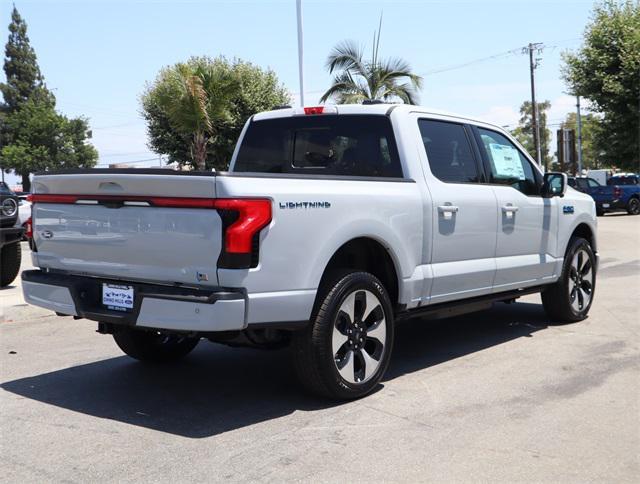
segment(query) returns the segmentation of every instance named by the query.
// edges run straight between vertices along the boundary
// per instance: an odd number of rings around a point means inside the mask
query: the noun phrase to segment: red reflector
[[[239,214],[238,218],[232,225],[227,228],[225,235],[225,251],[229,253],[243,253],[247,254],[252,252],[252,240],[255,234],[268,225],[272,218],[271,207],[271,201],[266,199],[219,199],[215,201],[215,208],[225,210],[237,211]]]
[[[25,231],[25,236],[30,240],[33,236],[32,217],[29,217],[25,223],[24,224],[26,230]]]
[[[614,198],[620,198],[622,195],[622,190],[620,187],[616,186],[615,185],[613,190]]]
[[[318,106],[314,107],[304,107],[304,111],[305,115],[309,115],[322,114],[324,109],[324,106]]]

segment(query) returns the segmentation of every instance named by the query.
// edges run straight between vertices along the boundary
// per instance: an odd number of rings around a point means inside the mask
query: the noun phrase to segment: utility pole
[[[541,52],[543,48],[543,43],[530,43],[523,50],[529,53],[530,65],[531,94],[532,112],[532,127],[534,144],[536,152],[536,160],[539,165],[542,165],[542,160],[538,111],[535,95],[535,74],[534,74],[537,64],[538,59],[534,59],[534,51]],[[546,161],[545,159],[545,171],[547,170]]]
[[[581,117],[580,100],[580,96],[577,96],[577,102],[576,106],[577,110],[576,116],[577,126],[577,153],[578,171],[578,175],[581,176],[583,167],[582,162],[582,132]]]
[[[302,0],[296,0],[297,20],[298,48],[299,73],[300,95],[300,105],[304,108],[304,87],[303,64],[303,40],[302,17]]]

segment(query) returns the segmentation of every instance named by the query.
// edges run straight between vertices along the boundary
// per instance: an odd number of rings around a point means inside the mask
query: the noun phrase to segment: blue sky
[[[160,68],[195,55],[238,57],[274,70],[296,100],[298,95],[296,17],[295,0],[230,1],[38,1],[16,0],[16,6],[28,24],[28,32],[47,83],[57,97],[59,110],[68,116],[87,115],[94,132],[93,142],[100,152],[100,164],[158,158],[146,146],[145,125],[139,115],[139,96],[147,81],[153,80]],[[560,76],[561,51],[578,48],[593,5],[593,1],[523,1],[513,0],[462,1],[323,1],[303,0],[306,104],[314,104],[331,80],[323,65],[330,48],[343,39],[352,39],[371,47],[373,32],[383,11],[381,55],[404,57],[417,73],[424,75],[424,88],[420,97],[423,105],[483,118],[501,125],[516,125],[520,103],[530,97],[528,59],[518,49],[532,41],[546,44],[537,73],[537,96],[551,101],[550,124],[558,123],[568,111],[574,110],[575,99],[566,94],[566,88]],[[0,0],[0,43],[5,44],[12,2]],[[136,166],[150,165],[156,161],[143,161]],[[468,63],[460,68],[436,72]]]

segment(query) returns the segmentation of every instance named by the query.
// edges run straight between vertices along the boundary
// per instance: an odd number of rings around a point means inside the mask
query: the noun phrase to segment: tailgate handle
[[[124,191],[123,187],[119,184],[115,182],[101,182],[99,185],[99,190],[110,191],[115,191],[120,192]]]

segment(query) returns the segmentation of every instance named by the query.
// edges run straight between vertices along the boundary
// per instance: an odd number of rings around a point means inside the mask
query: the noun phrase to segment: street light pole
[[[300,105],[304,108],[304,87],[303,64],[303,39],[302,16],[302,0],[296,0],[297,20],[298,49],[299,74],[300,94]]]
[[[533,56],[534,50],[539,50],[542,48],[542,44],[538,43],[529,43],[526,48],[529,52],[530,64],[531,93],[532,105],[532,127],[534,144],[536,152],[536,160],[539,165],[542,166],[542,159],[540,133],[538,114],[538,109],[535,96],[535,76],[534,72],[536,67],[536,63]],[[545,165],[545,171],[547,168]]]
[[[577,102],[576,106],[577,110],[576,116],[577,126],[577,150],[578,172],[578,176],[582,175],[583,164],[582,161],[582,130],[581,115],[580,100],[580,96],[577,96]]]

